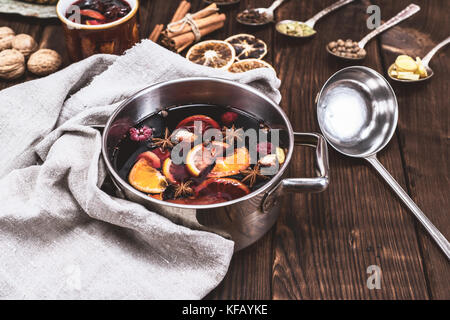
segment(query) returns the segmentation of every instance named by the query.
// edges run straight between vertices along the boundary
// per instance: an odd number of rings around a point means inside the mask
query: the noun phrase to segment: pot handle
[[[322,135],[317,133],[300,133],[294,132],[294,145],[300,145],[314,147],[316,148],[316,157],[315,162],[317,177],[313,178],[291,178],[283,179],[281,182],[282,189],[291,192],[321,192],[328,188],[329,180],[329,174],[328,153],[326,141]]]

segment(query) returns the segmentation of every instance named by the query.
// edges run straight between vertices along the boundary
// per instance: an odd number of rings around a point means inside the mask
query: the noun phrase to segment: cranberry
[[[130,139],[134,141],[144,141],[149,139],[152,135],[153,130],[147,127],[148,126],[144,126],[138,129],[133,127],[129,131],[130,135]]]
[[[274,152],[275,152],[275,147],[269,142],[261,142],[257,145],[256,149],[258,153],[262,156],[270,154]]]

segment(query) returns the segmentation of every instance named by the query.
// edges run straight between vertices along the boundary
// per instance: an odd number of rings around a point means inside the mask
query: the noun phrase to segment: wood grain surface
[[[235,254],[228,273],[220,285],[208,295],[205,299],[450,299],[450,264],[431,239],[375,172],[364,161],[345,157],[330,148],[330,188],[322,194],[288,194],[282,200],[282,212],[276,225],[257,243]],[[445,236],[450,239],[448,158],[449,124],[448,111],[449,75],[449,49],[444,47],[430,63],[436,75],[429,82],[414,85],[392,84],[399,102],[399,120],[396,132],[390,143],[379,155],[379,159]],[[314,100],[324,82],[335,72],[354,63],[339,61],[325,52],[325,45],[331,40],[352,38],[357,41],[370,31],[366,26],[366,7],[371,4],[380,5],[382,19],[387,20],[409,4],[410,0],[364,0],[356,1],[321,19],[316,25],[317,36],[306,40],[293,40],[275,32],[272,25],[254,28],[238,25],[234,16],[244,8],[270,6],[271,0],[242,0],[240,3],[223,9],[228,17],[224,28],[210,35],[209,39],[223,39],[237,33],[251,33],[268,43],[269,53],[264,59],[273,65],[282,81],[281,91],[283,98],[281,104],[296,131],[319,132],[316,116]],[[423,0],[414,2],[421,6],[421,12],[369,42],[367,46],[368,57],[359,64],[372,68],[387,77],[386,70],[398,54],[425,55],[428,50],[450,34],[447,18],[450,7],[449,0]],[[0,14],[0,26],[8,25],[18,33],[27,33],[33,36],[42,48],[53,48],[62,54],[65,67],[69,64],[61,29],[58,20],[27,18],[16,15]],[[169,21],[178,4],[178,0],[141,0],[140,17],[140,31],[143,38],[148,36],[155,24]],[[288,0],[276,12],[276,20],[293,19],[305,21],[334,0]],[[312,176],[313,154],[309,148],[297,147],[289,171],[291,177]],[[381,290],[367,288],[367,267],[377,265],[382,269]],[[0,82],[0,89],[36,78],[28,73],[23,78],[9,82]],[[201,0],[192,0],[192,9],[196,10],[205,6]]]

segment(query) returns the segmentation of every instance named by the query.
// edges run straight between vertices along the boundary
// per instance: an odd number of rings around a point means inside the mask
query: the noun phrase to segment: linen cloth
[[[145,87],[158,82],[184,77],[197,76],[221,77],[252,85],[279,103],[279,81],[272,70],[260,69],[240,74],[234,74],[194,64],[148,40],[144,40],[121,56],[95,55],[44,78],[26,82],[0,92],[0,299],[198,299],[203,297],[223,279],[233,253],[233,242],[213,233],[187,228],[181,216],[177,224],[135,203],[110,196],[100,189],[106,174],[101,158],[101,134],[90,125],[103,124],[121,101]]]

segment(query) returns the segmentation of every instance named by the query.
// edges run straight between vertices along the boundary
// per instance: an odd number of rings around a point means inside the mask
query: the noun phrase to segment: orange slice
[[[196,197],[201,198],[209,198],[213,197],[215,200],[219,199],[223,199],[224,201],[228,201],[242,197],[250,193],[250,189],[246,185],[239,181],[235,179],[229,178],[211,178],[206,180],[199,185],[195,189]]]
[[[246,147],[236,148],[234,154],[226,157],[221,157],[216,159],[216,163],[212,171],[208,175],[208,177],[217,177],[215,178],[229,176],[237,174],[241,171],[246,169],[250,163],[250,155]]]
[[[141,153],[137,158],[137,160],[144,159],[147,161],[150,166],[157,169],[161,167],[161,161],[158,155],[150,151],[148,151]]]
[[[161,193],[157,193],[159,194],[149,194],[149,196],[155,199],[159,200],[163,200],[163,194]]]
[[[214,163],[215,157],[219,154],[223,154],[223,149],[229,147],[225,143],[213,141],[208,148],[203,145],[204,144],[199,144],[193,147],[188,153],[186,157],[186,166],[190,173],[192,175],[196,177],[200,175],[201,172]]]
[[[170,158],[167,158],[164,162],[163,164],[162,171],[164,175],[170,183],[174,184],[178,184],[183,181],[190,177],[189,171],[185,168],[187,167],[183,165],[178,165],[174,164]]]
[[[158,147],[158,148],[153,149],[152,152],[159,158],[160,162],[162,162],[169,157],[170,157],[171,153],[168,149],[164,150]]]
[[[166,201],[179,204],[196,205],[205,205],[219,203],[237,199],[250,193],[249,189],[246,185],[235,179],[229,178],[211,178],[204,181],[198,186],[195,188],[196,196],[194,197],[168,200]]]
[[[165,178],[158,170],[153,167],[151,162],[144,156],[137,161],[131,170],[128,179],[130,184],[135,188],[140,191],[147,193],[159,193],[163,192],[166,188],[168,184]]]
[[[204,115],[195,115],[188,117],[181,121],[176,127],[176,129],[183,128],[184,128],[192,132],[194,132],[196,122],[201,124],[199,125],[201,125],[200,131],[203,133],[208,129],[212,128],[220,130],[221,128],[217,122],[215,120],[208,116]]]
[[[215,162],[214,168],[212,170],[208,175],[208,177],[215,177],[215,178],[228,176],[237,174],[242,170],[246,169],[249,166],[250,158],[248,150],[244,147],[235,149],[233,155],[226,156],[225,150],[230,146],[226,143],[217,141],[213,141],[210,145],[206,147],[200,144],[191,149],[187,155],[186,160],[186,167],[193,176],[199,176],[202,171]]]

